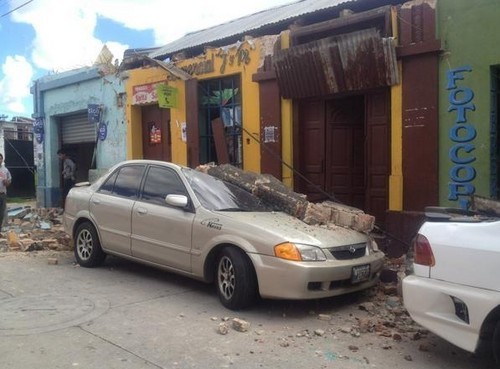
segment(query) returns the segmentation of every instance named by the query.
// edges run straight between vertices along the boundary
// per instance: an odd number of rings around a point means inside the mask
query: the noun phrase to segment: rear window
[[[144,165],[131,165],[122,167],[116,171],[103,183],[98,192],[101,193],[114,195],[131,199],[136,199],[138,194],[139,186],[141,182],[145,167]]]

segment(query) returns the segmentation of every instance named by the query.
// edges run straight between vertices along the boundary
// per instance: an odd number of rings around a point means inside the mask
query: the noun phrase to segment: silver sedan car
[[[167,162],[144,160],[133,160],[119,163],[93,184],[79,184],[71,190],[66,200],[63,219],[66,232],[73,237],[76,261],[83,267],[94,267],[103,264],[107,253],[161,268],[209,283],[215,283],[221,303],[229,309],[240,309],[250,306],[258,297],[276,299],[315,299],[348,293],[373,286],[377,282],[383,263],[384,254],[378,250],[374,241],[365,234],[344,228],[329,229],[309,225],[287,214],[269,209],[260,199],[237,187],[201,172]]]

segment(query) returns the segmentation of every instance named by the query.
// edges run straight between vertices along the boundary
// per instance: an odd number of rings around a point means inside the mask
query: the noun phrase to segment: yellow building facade
[[[250,40],[220,48],[208,48],[205,53],[196,57],[175,62],[175,67],[189,75],[200,86],[219,80],[230,78],[238,80],[238,87],[234,89],[241,96],[237,108],[238,116],[241,109],[241,116],[236,124],[241,124],[241,161],[243,169],[260,173],[260,123],[259,84],[253,81],[252,77],[262,65],[266,56],[272,49],[279,37],[264,37]],[[145,131],[143,111],[145,107],[158,106],[158,109],[169,109],[169,135],[170,157],[166,154],[163,158],[182,165],[189,165],[187,138],[189,124],[204,124],[188,121],[186,86],[187,80],[178,76],[159,65],[151,64],[144,67],[129,70],[126,84],[127,97],[127,125],[128,129],[127,146],[128,159],[148,158],[147,141],[143,138],[149,134]],[[176,95],[176,101],[175,106],[168,108],[160,108],[157,96],[146,99],[137,99],[137,91],[144,86],[167,86],[173,89]],[[283,148],[289,158],[291,141],[287,141]],[[198,104],[203,105],[205,97],[200,95],[198,99]],[[280,122],[286,126],[290,126],[291,122]],[[149,87],[154,96],[154,87]],[[288,114],[286,119],[290,120],[292,116]]]
[[[263,135],[261,121],[259,83],[255,82],[253,77],[263,66],[266,56],[272,55],[278,44],[281,49],[289,48],[289,31],[284,31],[280,35],[257,38],[218,48],[208,48],[204,54],[195,57],[169,63],[170,68],[166,68],[166,63],[147,63],[142,67],[129,70],[126,81],[127,101],[126,113],[127,121],[127,159],[155,159],[166,160],[183,165],[190,166],[192,162],[189,157],[189,125],[200,125],[204,124],[197,113],[198,120],[188,121],[188,110],[193,108],[188,104],[187,82],[195,80],[198,87],[197,105],[199,110],[203,105],[203,98],[200,94],[200,85],[230,78],[238,80],[238,92],[240,96],[241,126],[241,158],[240,162],[242,169],[261,173]],[[402,170],[401,153],[401,84],[391,87],[388,93],[391,107],[392,125],[390,138],[391,174],[389,178],[389,210],[401,210],[403,186],[401,174]],[[294,100],[280,98],[279,140],[280,142],[281,180],[290,187],[294,187],[294,141],[297,145],[297,137],[294,137]],[[145,108],[168,112],[168,123],[161,144],[167,148],[161,156],[150,155],[148,138],[149,134],[146,120],[150,119],[145,112]],[[160,107],[158,96],[154,96],[157,85],[170,87],[176,94],[175,105],[168,108]],[[148,98],[137,98],[137,93],[148,87],[152,95]],[[201,153],[199,164],[204,164],[213,160],[204,161]],[[201,138],[191,137],[196,141]]]

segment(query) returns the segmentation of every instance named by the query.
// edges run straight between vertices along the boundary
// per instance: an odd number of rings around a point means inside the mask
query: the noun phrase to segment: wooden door
[[[366,156],[366,206],[365,211],[370,214],[375,216],[377,224],[383,225],[385,222],[386,212],[388,208],[388,183],[390,172],[390,111],[389,96],[388,91],[384,90],[366,95],[366,133],[367,137]]]
[[[157,105],[142,106],[142,125],[143,147],[143,158],[146,159],[156,160],[171,161],[171,150],[170,127],[170,110],[161,108]]]
[[[324,102],[321,100],[313,101],[302,101],[299,107],[299,131],[296,137],[296,141],[298,145],[300,174],[305,177],[307,181],[299,175],[295,177],[298,191],[307,195],[309,201],[318,201],[327,199],[324,193],[321,192],[325,190],[325,164],[324,160],[325,146]]]
[[[296,191],[306,194],[309,201],[324,201],[332,196],[341,203],[359,208],[376,217],[377,223],[383,225],[388,204],[388,180],[390,172],[390,108],[388,91],[383,90],[359,96],[338,99],[307,101],[300,102],[295,137],[295,152],[298,158],[296,168],[301,175],[295,174]]]
[[[357,96],[348,98],[330,100],[326,102],[326,150],[325,154],[326,166],[326,186],[327,192],[332,194],[339,202],[362,209],[365,209],[365,143],[364,120],[364,96]]]

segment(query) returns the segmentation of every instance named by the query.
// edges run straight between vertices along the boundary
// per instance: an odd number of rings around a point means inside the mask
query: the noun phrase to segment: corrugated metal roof
[[[391,38],[381,38],[379,32],[373,28],[336,36],[278,51],[273,59],[281,94],[285,98],[301,98],[326,95],[341,92],[362,90],[397,84],[399,79],[396,59],[395,46]]]
[[[342,4],[352,2],[358,2],[361,0],[302,0],[297,2],[269,9],[243,17],[206,29],[187,34],[183,37],[168,44],[151,53],[149,56],[153,58],[160,58],[170,54],[240,34],[241,34],[267,26],[325,9],[333,8]]]

